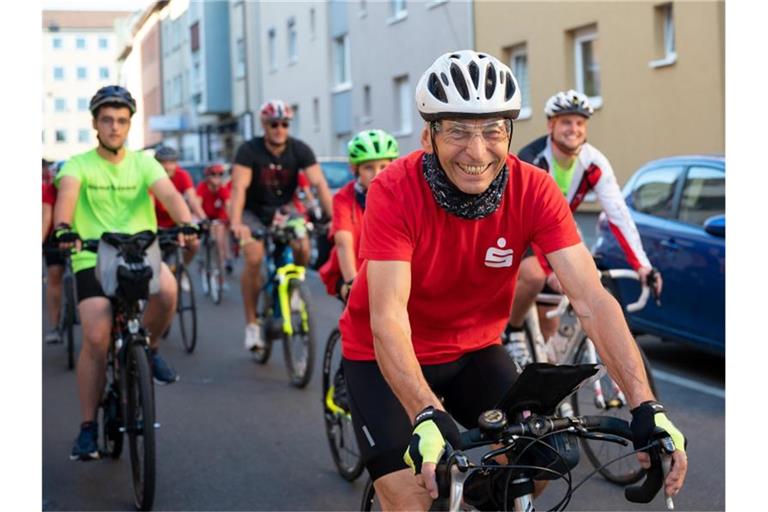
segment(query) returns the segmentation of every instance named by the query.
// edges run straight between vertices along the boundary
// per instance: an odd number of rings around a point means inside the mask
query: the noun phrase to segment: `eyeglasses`
[[[511,121],[507,119],[500,119],[478,125],[470,124],[455,121],[433,122],[432,127],[436,133],[442,133],[446,141],[451,144],[458,146],[467,146],[475,135],[479,135],[488,144],[496,144],[507,141],[511,131]]]
[[[271,128],[274,129],[278,128],[278,126],[282,126],[284,128],[289,128],[289,122],[285,121],[281,121],[283,122],[274,122],[270,123]]]

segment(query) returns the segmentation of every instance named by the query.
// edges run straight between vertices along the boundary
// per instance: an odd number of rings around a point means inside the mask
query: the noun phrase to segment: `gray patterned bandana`
[[[467,194],[458,189],[448,178],[440,166],[436,156],[432,153],[425,153],[422,158],[423,172],[425,178],[437,203],[448,212],[461,218],[471,220],[483,218],[493,213],[499,206],[507,183],[508,175],[508,170],[505,162],[501,171],[486,190],[479,194]]]

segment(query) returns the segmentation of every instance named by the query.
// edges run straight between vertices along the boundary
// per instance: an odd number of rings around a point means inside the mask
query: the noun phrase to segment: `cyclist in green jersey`
[[[157,223],[150,191],[166,208],[178,224],[191,224],[191,214],[183,198],[178,192],[159,163],[143,153],[128,150],[124,146],[136,107],[135,101],[127,90],[120,86],[113,85],[100,88],[91,100],[92,126],[97,131],[98,147],[69,159],[56,178],[58,196],[54,211],[55,235],[62,249],[72,247],[76,239],[75,233],[82,239],[97,239],[105,232],[135,233],[145,230],[157,231]],[[77,377],[82,419],[81,427],[70,456],[72,460],[89,460],[99,458],[96,413],[105,384],[106,366],[112,320],[110,303],[96,277],[96,255],[89,252],[77,252],[71,257],[75,276],[83,342],[77,365]],[[159,293],[151,295],[144,314],[144,324],[151,337],[153,375],[157,383],[164,384],[175,382],[179,377],[157,353],[158,336],[167,329],[175,313],[177,290],[175,279],[166,265],[160,264]]]

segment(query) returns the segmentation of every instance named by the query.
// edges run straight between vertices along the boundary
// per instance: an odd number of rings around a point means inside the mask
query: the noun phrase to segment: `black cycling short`
[[[43,252],[46,264],[46,266],[51,266],[58,265],[63,266],[65,262],[63,254],[57,249],[57,245],[52,235],[47,238],[43,244]]]
[[[95,275],[95,267],[85,269],[81,270],[75,273],[76,290],[78,303],[88,298],[95,297],[107,297]]]
[[[411,420],[383,377],[376,361],[354,361],[343,359],[344,374],[346,378],[354,427],[362,458],[372,479],[406,468],[403,458],[412,433]],[[422,370],[428,383],[435,394],[443,399],[444,406],[457,422],[466,428],[476,427],[479,415],[497,404],[517,378],[516,367],[506,351],[501,345],[492,345],[483,349],[466,354],[454,362],[436,365],[422,365]]]

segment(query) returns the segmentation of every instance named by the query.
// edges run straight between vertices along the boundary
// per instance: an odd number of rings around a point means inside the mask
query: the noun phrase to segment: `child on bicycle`
[[[333,198],[333,215],[330,235],[335,243],[327,262],[320,268],[319,272],[329,294],[336,296],[345,302],[354,279],[362,263],[359,257],[359,249],[366,195],[370,183],[393,160],[399,157],[399,146],[393,136],[382,130],[361,130],[348,144],[349,163],[356,179],[341,188]]]
[[[230,188],[224,185],[226,170],[222,164],[213,164],[204,169],[205,179],[199,183],[196,192],[201,201],[203,210],[208,219],[212,221],[210,227],[210,236],[215,240],[219,258],[220,265],[229,264],[228,255],[229,236],[228,229],[229,218],[227,212],[229,207],[230,193]],[[220,275],[224,276],[224,268],[219,268]],[[203,287],[207,286],[206,279],[202,279]],[[227,289],[227,282],[223,284]]]

